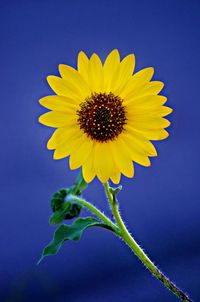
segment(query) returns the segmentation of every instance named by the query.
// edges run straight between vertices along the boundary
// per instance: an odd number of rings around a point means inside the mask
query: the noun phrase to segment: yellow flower
[[[67,65],[59,64],[59,70],[61,77],[53,76],[48,76],[47,80],[56,95],[43,97],[39,102],[45,107],[52,110],[40,116],[39,122],[50,127],[57,128],[47,143],[47,149],[54,150],[54,159],[59,159],[70,156],[69,163],[71,169],[82,167],[83,176],[86,182],[91,182],[96,175],[103,184],[110,178],[116,185],[120,180],[121,173],[128,177],[134,177],[133,161],[144,166],[150,166],[149,157],[158,155],[150,140],[162,140],[169,136],[165,129],[171,123],[163,117],[171,113],[172,109],[163,105],[168,99],[164,96],[158,95],[164,86],[162,82],[156,81],[151,81],[154,71],[152,67],[146,68],[134,74],[135,58],[133,54],[128,55],[121,62],[118,50],[113,50],[108,56],[103,65],[97,54],[93,54],[90,59],[81,51],[78,56],[78,66],[77,70]]]

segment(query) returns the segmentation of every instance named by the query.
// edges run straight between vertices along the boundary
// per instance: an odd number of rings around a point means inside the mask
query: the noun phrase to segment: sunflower
[[[119,52],[115,48],[107,57],[103,65],[100,59],[95,52],[89,59],[82,50],[78,55],[77,70],[67,65],[59,64],[59,71],[61,77],[51,75],[47,77],[47,81],[56,95],[46,96],[39,100],[41,105],[51,110],[39,117],[39,122],[50,127],[57,128],[47,143],[47,148],[54,151],[54,159],[60,159],[69,156],[69,164],[71,169],[76,169],[82,167],[82,173],[86,182],[91,182],[96,175],[103,184],[109,179],[117,185],[120,181],[121,173],[130,178],[134,176],[134,162],[144,166],[150,166],[149,156],[157,156],[156,148],[149,140],[161,140],[168,137],[168,132],[164,129],[171,125],[169,121],[163,117],[171,113],[173,109],[163,106],[168,99],[164,96],[158,95],[165,84],[159,81],[151,81],[154,71],[153,67],[145,68],[134,74],[135,58],[133,54],[128,55],[121,62]]]

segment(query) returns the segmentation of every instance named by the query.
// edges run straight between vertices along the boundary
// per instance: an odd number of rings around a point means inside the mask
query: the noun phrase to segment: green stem
[[[96,207],[92,204],[84,199],[74,195],[70,194],[66,196],[66,201],[73,201],[77,203],[86,208],[101,220],[107,225],[111,227],[117,235],[119,233],[119,229],[117,225],[116,225],[103,213]]]
[[[131,249],[134,253],[140,260],[151,273],[159,280],[182,301],[187,302],[192,302],[192,300],[173,283],[161,272],[149,258],[142,249],[137,243],[131,235],[127,229],[121,217],[116,199],[112,192],[108,183],[105,183],[104,186],[108,200],[117,224],[120,230],[120,236],[123,240]]]

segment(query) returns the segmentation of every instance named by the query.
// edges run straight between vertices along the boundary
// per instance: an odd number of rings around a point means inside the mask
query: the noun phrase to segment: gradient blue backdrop
[[[71,185],[76,175],[68,169],[68,160],[53,161],[51,152],[46,150],[45,145],[52,131],[38,124],[37,118],[45,110],[38,105],[38,98],[52,93],[44,78],[49,74],[58,74],[57,67],[58,63],[67,63],[76,66],[77,51],[84,50],[89,55],[96,51],[103,59],[114,48],[119,48],[122,57],[134,51],[136,58],[136,69],[151,66],[155,67],[155,78],[165,82],[164,94],[169,98],[169,105],[175,109],[171,118],[170,139],[156,143],[159,156],[153,159],[151,168],[136,167],[136,177],[131,180],[122,178],[123,191],[120,195],[122,214],[136,238],[164,272],[190,295],[196,302],[200,300],[200,258],[199,153],[200,149],[199,132],[200,105],[199,94],[199,82],[200,24],[199,19],[200,1],[92,1],[88,0],[82,1],[6,1],[0,0],[1,119],[1,157],[1,205],[0,232],[1,237],[0,260],[0,300],[8,302],[46,301],[51,302],[90,302],[94,301],[137,302],[176,302],[176,298],[159,284],[120,241],[107,231],[96,229],[89,230],[79,243],[67,243],[57,256],[46,259],[38,268],[36,263],[45,244],[51,240],[54,229],[48,225],[48,218],[51,212],[49,204],[50,195],[60,187]],[[102,209],[107,210],[102,187],[98,181],[94,181],[84,195],[94,201]]]

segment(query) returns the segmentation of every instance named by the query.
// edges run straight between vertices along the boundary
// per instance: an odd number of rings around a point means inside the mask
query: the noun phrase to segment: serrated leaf
[[[97,219],[90,217],[86,217],[88,218],[78,218],[73,224],[69,225],[62,224],[55,232],[53,240],[44,249],[41,257],[39,261],[38,260],[38,264],[41,262],[44,257],[56,254],[64,243],[66,241],[71,240],[76,241],[80,239],[83,232],[86,229],[94,226],[98,226],[113,230],[111,228],[104,224],[99,222]]]

